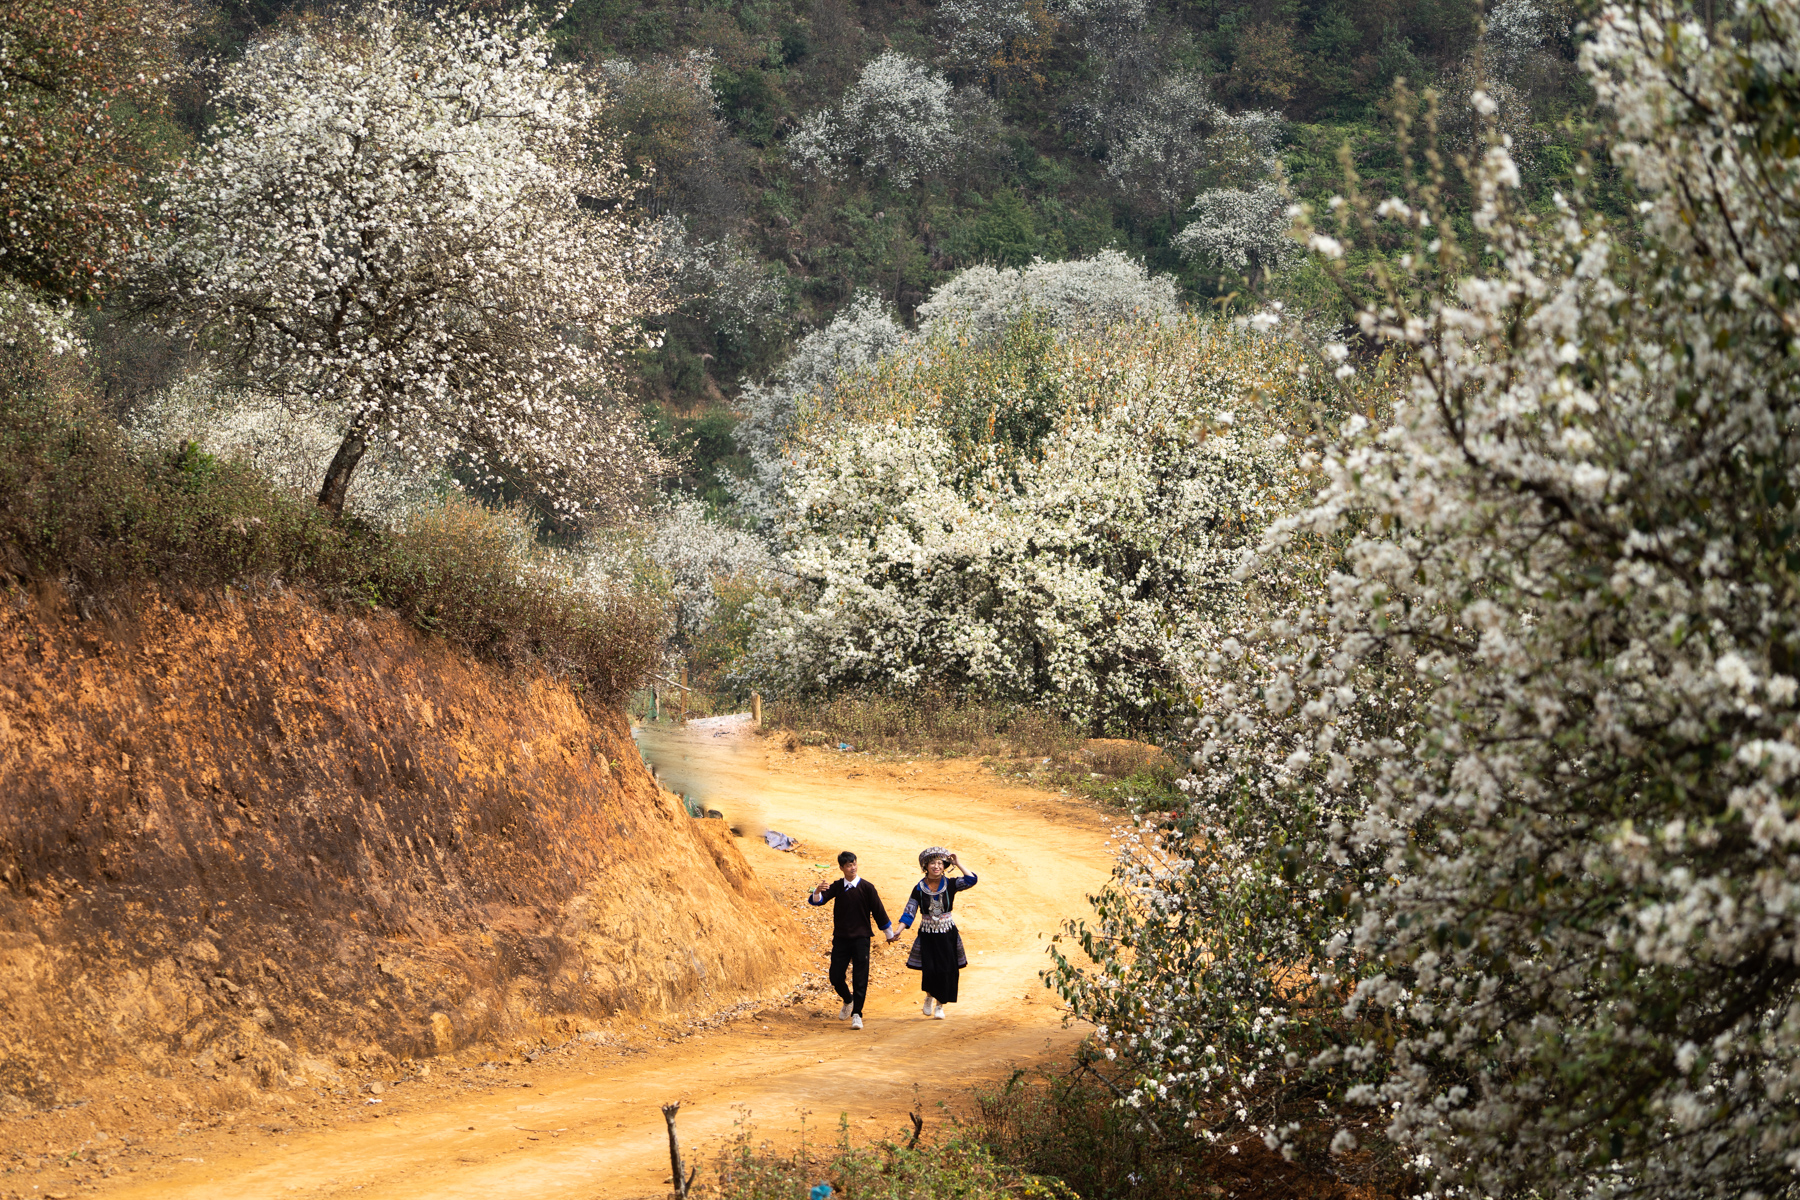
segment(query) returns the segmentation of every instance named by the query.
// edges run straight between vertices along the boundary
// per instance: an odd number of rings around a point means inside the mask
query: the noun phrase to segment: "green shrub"
[[[1326,1162],[1290,1162],[1266,1147],[1261,1136],[1239,1128],[1229,1137],[1207,1138],[1204,1119],[1195,1129],[1161,1128],[1137,1109],[1122,1104],[1106,1082],[1109,1063],[1078,1061],[1072,1070],[1047,1071],[1034,1078],[1019,1070],[999,1089],[977,1093],[977,1114],[963,1131],[995,1160],[1029,1174],[1055,1177],[1084,1200],[1194,1200],[1230,1197],[1234,1200],[1376,1200],[1413,1194],[1419,1188],[1392,1161],[1374,1159],[1366,1150],[1332,1157]]]

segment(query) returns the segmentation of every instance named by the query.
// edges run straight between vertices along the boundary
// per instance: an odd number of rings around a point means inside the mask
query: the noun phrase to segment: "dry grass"
[[[80,360],[52,353],[26,333],[0,348],[0,585],[46,578],[62,582],[83,606],[125,594],[139,581],[205,587],[273,580],[314,588],[328,600],[348,606],[385,607],[470,653],[511,665],[529,663],[567,678],[580,691],[610,701],[638,684],[658,655],[663,623],[661,608],[629,593],[603,597],[575,587],[534,545],[519,538],[515,520],[453,497],[389,530],[328,518],[309,498],[282,492],[242,464],[216,459],[190,444],[173,453],[146,457],[132,450],[111,420]]]
[[[763,706],[766,729],[792,731],[804,744],[848,744],[859,750],[914,756],[1031,758],[1069,759],[1081,752],[1086,740],[1080,728],[1035,708],[1013,704],[983,704],[928,694],[919,696],[843,695],[828,699],[771,701]]]

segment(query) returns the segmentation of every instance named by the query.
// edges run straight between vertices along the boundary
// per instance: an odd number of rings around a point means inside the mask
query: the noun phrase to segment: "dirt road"
[[[921,1017],[917,975],[902,968],[909,937],[878,949],[865,1030],[856,1033],[835,1019],[837,999],[813,986],[711,1028],[627,1025],[529,1064],[517,1058],[412,1075],[381,1094],[328,1097],[308,1110],[161,1133],[183,1139],[168,1149],[115,1130],[111,1145],[127,1144],[108,1178],[87,1177],[79,1194],[169,1200],[240,1200],[247,1197],[609,1198],[659,1197],[668,1193],[668,1157],[660,1103],[682,1099],[680,1124],[691,1161],[707,1162],[746,1111],[761,1136],[785,1140],[801,1123],[829,1138],[843,1113],[859,1138],[899,1132],[916,1104],[934,1120],[938,1102],[965,1101],[969,1086],[1068,1047],[1077,1039],[1036,977],[1046,962],[1044,936],[1078,913],[1108,874],[1107,821],[1082,803],[1004,783],[974,763],[878,763],[862,755],[824,750],[787,751],[726,721],[665,736],[650,750],[664,780],[748,827],[769,826],[802,839],[799,853],[777,853],[752,836],[740,843],[760,876],[783,898],[796,903],[840,848],[852,848],[896,916],[927,844],[948,844],[981,881],[957,908],[970,958],[959,1003],[944,1022]],[[822,969],[826,908],[801,912]],[[19,1195],[50,1195],[43,1185],[8,1179]]]

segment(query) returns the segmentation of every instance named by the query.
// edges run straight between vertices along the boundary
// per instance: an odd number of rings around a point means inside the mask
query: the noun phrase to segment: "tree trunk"
[[[341,516],[349,485],[354,471],[367,449],[366,428],[360,424],[354,424],[346,434],[329,467],[317,501],[318,505],[328,511],[334,519]]]

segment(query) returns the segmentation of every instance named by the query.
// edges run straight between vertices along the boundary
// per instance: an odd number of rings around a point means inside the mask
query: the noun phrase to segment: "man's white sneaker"
[[[947,1018],[945,1006],[940,1002],[935,1004],[934,1018],[939,1020],[943,1020]]]
[[[853,1005],[850,1003],[844,1003],[838,1015],[838,1020],[847,1020],[851,1018],[853,1013]]]
[[[861,1014],[854,1014],[851,1018],[851,1028],[855,1030],[859,1030],[863,1028],[863,1020]]]
[[[934,1015],[935,1000],[932,996],[927,995],[923,1003],[922,1009],[923,1015],[930,1017]]]

